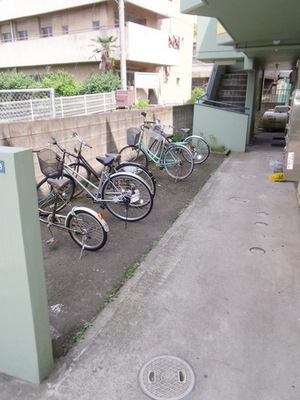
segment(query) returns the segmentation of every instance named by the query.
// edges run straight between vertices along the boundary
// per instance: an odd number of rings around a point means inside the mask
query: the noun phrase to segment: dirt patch
[[[54,231],[57,241],[49,246],[46,242],[50,235],[45,225],[41,224],[44,259],[50,318],[50,324],[61,334],[62,353],[66,353],[74,342],[74,338],[80,339],[84,332],[108,301],[112,301],[117,291],[121,287],[124,280],[129,278],[144,255],[148,253],[195,196],[227,156],[216,154],[211,154],[208,160],[202,165],[195,166],[194,171],[190,177],[176,184],[164,171],[152,166],[150,167],[157,181],[157,191],[152,212],[143,221],[128,223],[125,230],[125,223],[110,214],[107,210],[102,210],[110,229],[108,240],[104,248],[96,252],[85,251],[83,257],[79,261],[80,249],[71,239],[68,234],[60,231]],[[94,204],[82,194],[72,205],[84,205],[99,211],[99,205]]]

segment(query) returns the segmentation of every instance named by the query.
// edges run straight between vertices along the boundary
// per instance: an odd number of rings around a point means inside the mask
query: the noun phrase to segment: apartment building
[[[110,54],[116,61],[116,71],[120,71],[120,28],[119,24],[120,8],[117,0],[96,1],[82,0],[54,0],[47,2],[32,0],[26,4],[21,0],[0,0],[1,11],[0,18],[0,71],[15,68],[20,71],[36,76],[44,71],[48,65],[53,71],[61,69],[69,71],[79,79],[83,79],[93,72],[98,72],[100,56],[94,57],[93,52],[95,45],[93,39],[112,36],[117,37],[117,48]],[[124,0],[124,12],[125,22],[124,35],[126,58],[127,84],[129,88],[133,88],[136,97],[150,98],[151,103],[166,104],[181,104],[190,98],[192,78],[193,29],[194,17],[180,13],[180,0]]]

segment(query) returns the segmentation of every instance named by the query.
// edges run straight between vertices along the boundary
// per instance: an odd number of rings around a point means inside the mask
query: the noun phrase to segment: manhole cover
[[[152,359],[143,366],[139,374],[139,384],[144,393],[154,400],[177,400],[184,399],[191,391],[194,388],[195,380],[194,374],[192,368],[182,359],[172,356],[160,356]]]

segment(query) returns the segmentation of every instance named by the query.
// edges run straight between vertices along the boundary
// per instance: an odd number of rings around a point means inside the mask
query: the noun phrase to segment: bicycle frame
[[[177,147],[181,145],[175,142],[173,143],[166,140],[162,138],[162,145],[160,149],[159,154],[157,155],[151,152],[150,148],[148,147],[143,139],[144,133],[144,125],[141,126],[142,131],[141,136],[136,146],[138,148],[142,150],[146,155],[149,160],[155,163],[158,167],[173,166],[176,162],[176,158],[172,159],[175,161],[167,161],[169,162],[164,161],[164,155],[167,148],[172,147]]]

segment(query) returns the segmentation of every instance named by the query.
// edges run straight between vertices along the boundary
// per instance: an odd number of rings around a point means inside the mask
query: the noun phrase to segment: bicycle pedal
[[[49,239],[49,241],[48,239],[46,243],[49,244],[57,242],[55,241],[57,240],[53,237]]]

